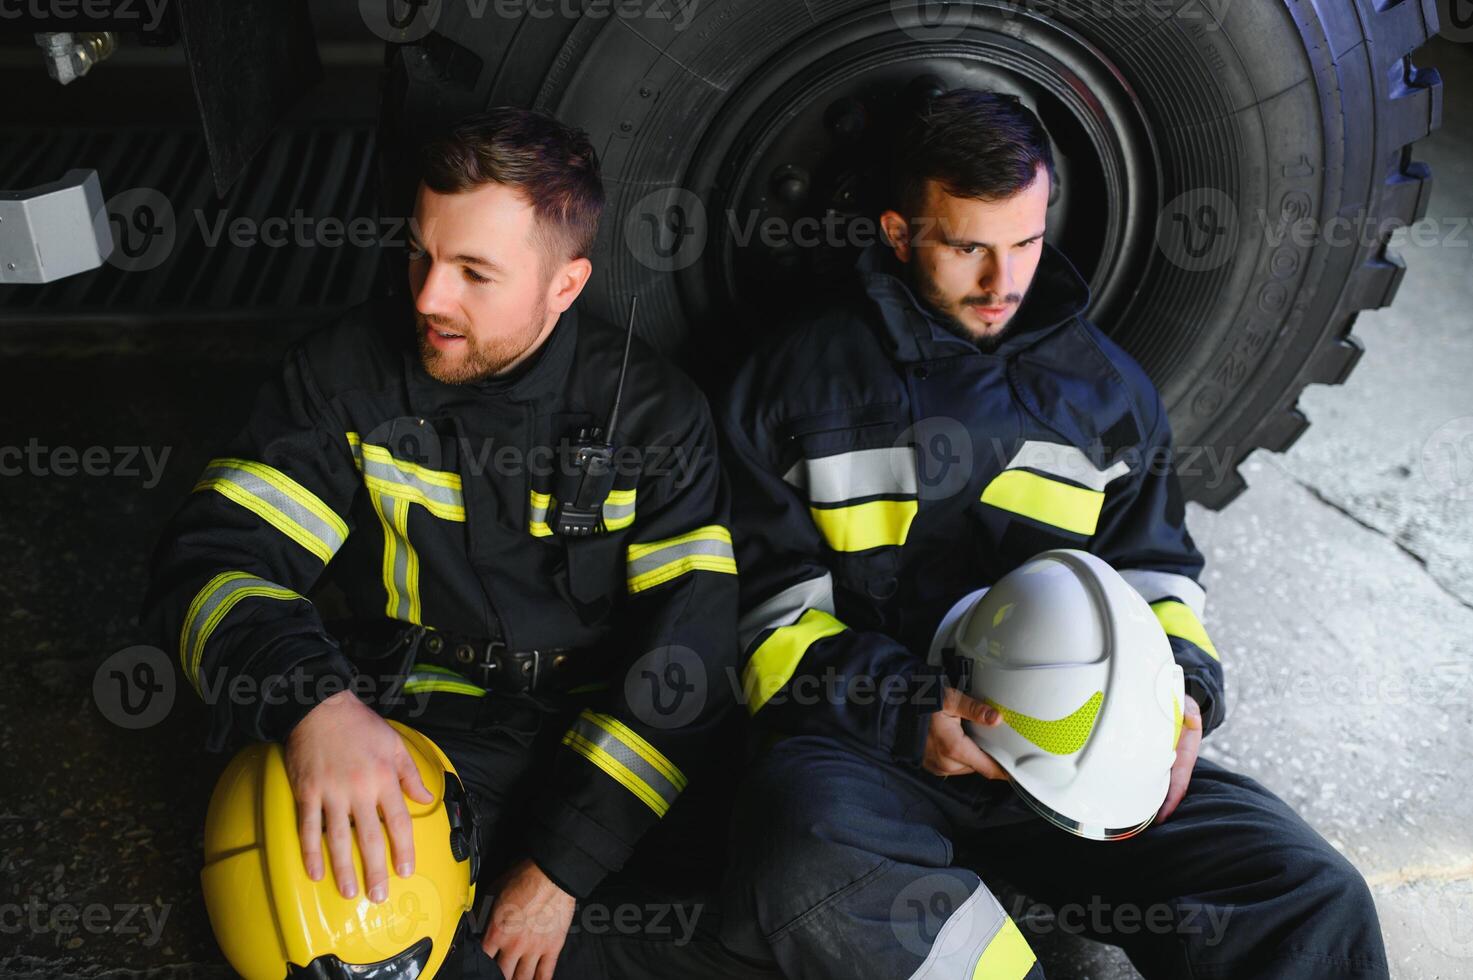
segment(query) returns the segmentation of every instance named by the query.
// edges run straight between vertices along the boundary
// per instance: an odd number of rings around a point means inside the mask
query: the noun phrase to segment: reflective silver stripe
[[[329,509],[302,487],[278,471],[260,464],[247,467],[225,460],[214,460],[205,470],[196,489],[215,489],[258,515],[326,562],[340,549],[346,539],[346,525]],[[293,486],[297,494],[289,494],[281,484]],[[276,482],[267,479],[263,473],[273,473],[278,478]],[[315,507],[301,501],[303,497],[317,503]],[[325,518],[332,514],[332,522]]]
[[[988,889],[979,882],[977,888],[948,918],[937,935],[926,959],[912,975],[909,980],[956,980],[960,978],[985,977],[989,980],[1020,980],[1027,971],[1010,976],[1000,976],[995,972],[976,974],[977,968],[990,943],[1009,921],[1005,911]]]
[[[1200,619],[1204,617],[1205,603],[1205,590],[1196,582],[1187,576],[1151,570],[1121,569],[1120,574],[1149,604],[1171,596],[1179,599]]]
[[[573,722],[570,731],[609,755],[624,767],[664,801],[667,807],[675,802],[683,787],[679,787],[633,748],[627,745],[613,734],[583,715]]]
[[[219,623],[224,620],[239,601],[252,597],[262,597],[285,601],[309,601],[293,590],[242,571],[217,574],[201,588],[187,612],[181,631],[181,664],[188,680],[198,690],[198,673],[203,660],[204,648]]]
[[[742,614],[739,620],[738,627],[741,650],[746,651],[764,630],[792,625],[810,608],[822,610],[832,616],[835,612],[832,575],[827,571],[820,576],[800,582],[783,590]]]
[[[710,556],[735,560],[734,550],[730,541],[709,539],[696,539],[673,544],[629,561],[627,568],[627,577],[632,580],[646,573],[653,571],[673,562],[695,556]]]
[[[1095,491],[1103,491],[1108,483],[1131,472],[1129,464],[1123,458],[1105,470],[1098,469],[1085,453],[1075,446],[1037,441],[1026,441],[1007,465],[1006,469],[1026,468],[1045,474],[1062,477]]]
[[[629,519],[636,515],[635,502],[631,500],[627,503],[612,503],[606,500],[602,506],[603,520],[608,524]]]
[[[394,618],[408,622],[416,622],[411,609],[413,594],[409,572],[412,555],[412,546],[404,532],[410,503],[405,499],[386,499],[382,502],[392,509],[393,533],[396,545],[393,551],[393,578],[397,600],[396,607],[391,613]]]
[[[364,476],[401,488],[410,495],[449,507],[463,507],[463,498],[460,490],[431,483],[411,472],[407,472],[399,466],[365,457],[362,461]]]
[[[876,495],[916,495],[919,489],[914,451],[908,446],[862,450],[825,457],[799,460],[783,477],[786,482],[806,492],[810,504],[839,503],[849,500]]]
[[[534,492],[530,493],[530,513],[529,520],[533,523],[545,522],[551,501],[550,495]]]

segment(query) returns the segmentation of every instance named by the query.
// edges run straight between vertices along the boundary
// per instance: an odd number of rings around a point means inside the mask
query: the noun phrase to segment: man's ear
[[[880,223],[886,243],[893,249],[897,258],[902,262],[909,262],[912,250],[909,223],[898,211],[888,210],[880,214]]]
[[[554,275],[549,286],[548,304],[550,311],[560,314],[568,309],[581,293],[591,276],[593,267],[591,262],[586,256],[564,262]]]

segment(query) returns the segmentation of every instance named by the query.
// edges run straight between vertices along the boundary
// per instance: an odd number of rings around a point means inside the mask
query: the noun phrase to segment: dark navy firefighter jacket
[[[742,689],[747,709],[770,732],[835,734],[914,765],[921,761],[930,714],[939,705],[939,670],[925,663],[933,632],[949,606],[1049,548],[1077,548],[1096,554],[1122,573],[1156,611],[1209,732],[1224,719],[1223,675],[1217,652],[1202,626],[1204,591],[1198,581],[1204,563],[1185,526],[1183,498],[1171,462],[1171,429],[1159,392],[1135,360],[1083,317],[1089,289],[1065,257],[1049,246],[1011,332],[991,354],[945,330],[913,295],[891,250],[876,245],[861,256],[854,285],[741,368],[720,413],[741,588]]]

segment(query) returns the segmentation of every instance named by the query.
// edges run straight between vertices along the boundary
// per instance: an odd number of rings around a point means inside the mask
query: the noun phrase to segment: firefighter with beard
[[[559,960],[576,903],[620,869],[712,761],[731,697],[724,676],[735,663],[736,569],[708,405],[693,383],[619,328],[577,311],[604,200],[596,154],[584,134],[536,112],[500,107],[465,120],[425,152],[408,277],[413,304],[366,304],[295,345],[233,443],[209,463],[157,546],[145,615],[210,709],[212,750],[238,738],[284,742],[306,875],[374,905],[416,870],[405,800],[424,802],[427,792],[390,718],[403,719],[445,751],[470,794],[494,900],[488,923],[446,971],[546,980]],[[313,591],[327,571],[348,602],[348,621],[325,623]],[[363,874],[353,869],[355,837]]]

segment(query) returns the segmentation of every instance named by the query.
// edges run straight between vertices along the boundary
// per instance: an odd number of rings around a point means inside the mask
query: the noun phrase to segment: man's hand
[[[1164,821],[1176,808],[1185,794],[1197,759],[1202,736],[1202,722],[1199,704],[1189,695],[1184,695],[1183,725],[1176,748],[1176,758],[1172,766],[1168,794],[1153,823],[1159,824]]]
[[[498,882],[489,926],[481,944],[486,954],[496,960],[506,980],[551,980],[557,959],[565,942],[574,911],[575,899],[552,882],[533,861],[524,859],[510,869]]]
[[[976,772],[990,779],[1008,779],[1007,774],[991,757],[981,750],[961,726],[964,719],[981,726],[992,727],[1000,723],[1002,717],[995,709],[950,687],[945,690],[941,709],[931,716],[923,763],[924,769],[938,776],[951,776]]]
[[[399,734],[351,691],[343,690],[324,700],[299,721],[287,739],[285,761],[287,772],[297,802],[301,845],[306,872],[315,882],[323,877],[322,837],[325,823],[328,848],[338,889],[345,899],[358,894],[352,855],[352,826],[356,828],[369,900],[382,903],[388,895],[383,826],[387,828],[396,869],[401,878],[413,875],[415,858],[411,820],[403,798],[405,794],[423,804],[433,800]]]

